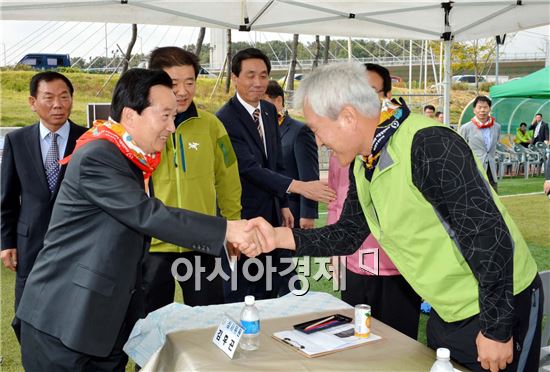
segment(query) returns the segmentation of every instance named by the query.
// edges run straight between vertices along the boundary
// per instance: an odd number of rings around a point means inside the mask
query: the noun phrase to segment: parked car
[[[218,76],[214,74],[202,67],[200,67],[198,78],[199,77],[215,78]]]
[[[459,83],[474,84],[476,83],[476,79],[475,75],[454,75],[456,76],[452,76],[452,83]],[[484,77],[482,76],[478,76],[477,79],[478,83],[481,83],[486,81]]]
[[[18,63],[19,64],[27,65],[33,68],[38,70],[53,69],[60,67],[71,67],[70,58],[69,54],[58,54],[36,53],[32,53],[24,56]]]
[[[301,81],[305,76],[303,74],[299,73],[298,73],[294,75],[294,81],[297,82]],[[286,79],[287,80],[288,80],[286,75],[276,81],[283,87],[285,86]]]

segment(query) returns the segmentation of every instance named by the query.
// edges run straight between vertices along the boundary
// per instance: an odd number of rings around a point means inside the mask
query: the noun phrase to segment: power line
[[[99,43],[103,42],[103,39],[99,39],[99,41],[95,44],[81,56],[72,63],[72,66],[74,66],[77,62],[81,60],[91,52],[91,50],[99,45]],[[104,28],[104,24],[99,24],[99,27],[91,34],[94,35],[99,35],[99,31]],[[86,39],[89,40],[92,38],[90,37]],[[80,47],[85,45],[83,44],[79,46]],[[74,53],[74,51],[70,52],[73,53]],[[79,48],[77,47],[77,48],[75,50]]]
[[[48,37],[52,36],[50,35],[46,35],[42,37],[37,39],[33,44],[27,47],[27,49],[29,49],[33,47]],[[57,28],[52,31],[52,33],[58,30],[64,26],[68,22],[62,22]],[[9,60],[11,62],[8,64],[11,64],[19,58],[16,58],[20,56],[16,55],[16,57]]]
[[[41,31],[41,29],[47,26],[53,22],[54,21],[48,21],[38,28],[39,29],[34,30],[25,36],[25,37],[14,43],[14,45],[6,49],[6,53],[7,51],[11,51],[12,48],[19,48],[24,41],[29,38],[34,36]]]

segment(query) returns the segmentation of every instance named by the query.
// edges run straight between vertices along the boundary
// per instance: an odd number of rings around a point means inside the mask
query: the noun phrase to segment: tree
[[[204,39],[205,35],[205,31],[206,29],[205,27],[201,27],[199,31],[199,33],[198,37],[195,51],[195,55],[200,58],[200,56]]]
[[[137,24],[132,24],[132,36],[127,48],[124,58],[123,63],[122,70],[122,74],[126,72],[128,69],[129,62],[131,58],[132,50],[135,44],[137,37]]]
[[[230,86],[231,80],[231,73],[232,65],[231,67],[232,53],[231,31],[231,29],[227,29],[227,51],[226,64],[227,68],[226,85],[225,94],[229,93]]]
[[[325,46],[324,53],[323,64],[327,64],[328,63],[330,47],[330,36],[325,36]]]
[[[291,61],[288,75],[287,84],[286,83],[287,90],[293,91],[294,89],[294,76],[296,69],[298,44],[299,34],[294,34],[293,36],[293,40],[291,48],[292,52],[291,53]]]
[[[487,74],[492,64],[492,60],[495,54],[496,47],[495,38],[488,38],[486,39],[478,39],[468,42],[454,42],[452,45],[452,68],[453,74],[458,73],[472,72],[476,78],[476,92],[479,92],[479,84],[478,77]]]
[[[320,39],[319,35],[316,35],[315,38],[315,55],[314,60],[312,64],[312,70],[316,68],[318,66],[320,57],[320,52],[321,46]]]

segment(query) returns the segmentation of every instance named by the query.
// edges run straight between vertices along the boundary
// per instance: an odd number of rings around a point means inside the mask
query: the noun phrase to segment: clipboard
[[[338,326],[311,334],[306,334],[296,330],[291,330],[276,332],[271,337],[304,356],[308,358],[313,358],[331,354],[337,352],[362,346],[368,343],[380,340],[381,337],[372,333],[368,338],[362,338],[354,336],[354,327],[351,323]]]

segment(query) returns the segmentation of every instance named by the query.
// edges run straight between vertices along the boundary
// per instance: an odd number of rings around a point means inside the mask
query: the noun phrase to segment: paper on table
[[[315,356],[320,354],[332,352],[363,344],[369,342],[381,339],[381,337],[371,333],[370,338],[360,338],[353,335],[354,326],[349,324],[345,324],[340,326],[321,331],[311,334],[305,334],[302,332],[294,330],[283,331],[274,333],[274,337],[302,352],[309,356]],[[338,336],[336,335],[349,334],[349,336],[345,337]]]

